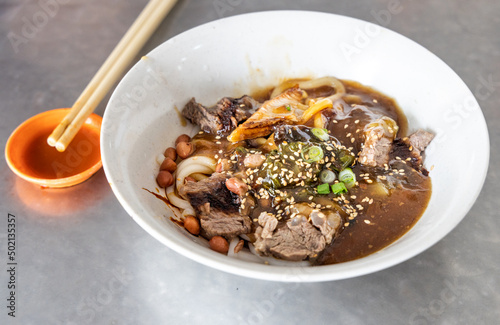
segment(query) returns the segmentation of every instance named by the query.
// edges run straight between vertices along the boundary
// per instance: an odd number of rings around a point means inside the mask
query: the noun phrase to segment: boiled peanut
[[[209,242],[210,248],[215,251],[226,255],[229,249],[229,244],[226,239],[220,236],[215,236],[211,238]]]
[[[200,226],[199,221],[196,217],[192,216],[186,216],[186,217],[184,220],[184,226],[187,231],[194,235],[198,235],[200,232]]]
[[[173,173],[177,168],[177,164],[172,160],[173,159],[166,157],[160,167],[160,170],[165,170],[171,173]]]
[[[226,180],[226,187],[232,192],[240,196],[242,196],[247,192],[248,188],[247,184],[246,184],[241,180],[239,178],[233,177]]]
[[[177,157],[177,153],[175,148],[171,147],[170,147],[165,150],[164,155],[167,158],[173,159],[174,163]]]
[[[158,173],[156,180],[159,186],[163,188],[167,187],[173,184],[174,179],[171,173],[165,170],[163,170]]]
[[[177,143],[178,144],[182,142],[190,142],[191,138],[187,134],[183,134],[181,135],[176,139],[175,144],[177,147]]]
[[[176,149],[178,156],[184,159],[188,157],[192,154],[193,150],[193,146],[191,143],[185,142],[180,142],[176,145]]]

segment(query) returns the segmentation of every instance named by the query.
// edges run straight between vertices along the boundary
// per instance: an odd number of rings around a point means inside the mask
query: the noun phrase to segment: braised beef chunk
[[[255,100],[251,97],[246,95],[238,99],[233,99],[231,102],[235,109],[235,113],[234,115],[238,123],[239,123],[248,119],[262,104]]]
[[[200,125],[202,130],[209,133],[225,135],[227,134],[237,127],[238,123],[248,118],[260,107],[260,103],[249,96],[246,95],[240,98],[236,98],[225,97],[218,101],[216,105],[208,108],[200,104],[193,98],[186,104],[182,111],[182,115],[194,124]]]
[[[427,176],[428,172],[423,166],[423,159],[421,153],[428,145],[431,141],[433,139],[434,135],[428,132],[422,130],[418,130],[407,138],[400,139],[400,138],[394,140],[392,148],[390,153],[391,159],[398,159],[395,157],[399,157],[402,160],[406,161],[411,167],[418,171]]]
[[[263,237],[258,234],[258,239],[254,244],[257,251],[266,255],[269,253],[278,258],[293,261],[300,261],[310,257],[315,257],[326,247],[326,241],[319,230],[309,223],[304,217],[302,218],[297,218],[297,220],[290,220],[285,224],[280,225],[275,231],[272,236],[267,236]]]
[[[360,154],[360,162],[368,166],[377,167],[375,166],[381,167],[389,163],[389,158],[392,146],[391,140],[385,137],[380,137],[370,143],[366,142],[364,147]]]
[[[363,165],[375,167],[383,167],[391,161],[389,160],[398,159],[405,160],[415,169],[427,175],[427,171],[423,167],[423,161],[420,153],[426,148],[433,139],[434,135],[423,130],[419,130],[408,137],[402,139],[397,137],[392,143],[387,137],[377,136],[368,137],[363,149],[360,153],[360,158],[359,160]]]
[[[211,177],[197,182],[187,182],[182,189],[183,194],[185,194],[199,217],[201,222],[201,227],[209,238],[217,235],[224,236],[229,238],[250,232],[252,224],[250,217],[239,215],[240,197],[229,191],[225,184],[228,177],[224,174],[220,173],[214,173]]]
[[[415,150],[420,154],[430,143],[434,137],[434,134],[431,133],[420,129],[416,131],[416,132],[409,136],[408,140],[410,145],[412,146],[413,150]]]

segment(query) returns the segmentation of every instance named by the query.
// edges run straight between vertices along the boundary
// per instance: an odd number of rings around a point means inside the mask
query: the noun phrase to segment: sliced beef
[[[434,137],[434,134],[431,133],[420,129],[416,131],[416,132],[409,136],[408,140],[410,145],[411,145],[413,150],[417,152],[419,155],[428,146]]]
[[[362,164],[374,167],[382,167],[394,159],[399,159],[404,160],[416,170],[421,172],[427,175],[427,171],[423,167],[423,160],[421,154],[432,140],[435,135],[423,130],[419,130],[406,138],[397,138],[392,142],[387,137],[374,137],[367,141],[360,155],[360,159],[359,160]]]
[[[240,98],[236,98],[225,97],[218,101],[216,105],[208,108],[200,104],[193,98],[186,104],[182,111],[182,115],[194,124],[200,125],[201,129],[207,132],[224,135],[227,134],[237,127],[238,123],[247,119],[260,107],[260,103],[249,96],[246,95]]]
[[[396,135],[399,128],[395,120],[387,116],[383,116],[378,118],[364,127],[364,141],[361,152],[359,154],[359,160],[362,164],[373,167],[382,167],[389,162],[389,155],[392,142]]]
[[[201,226],[208,238],[218,235],[230,238],[242,234],[249,233],[251,229],[252,223],[248,216],[243,216],[239,213],[240,201],[240,197],[228,190],[225,184],[228,176],[221,173],[214,173],[211,177],[197,182],[187,182],[182,190],[194,208],[201,221]]]
[[[404,160],[408,164],[414,169],[421,172],[427,176],[428,172],[423,166],[423,160],[421,154],[432,140],[434,135],[428,132],[422,130],[418,130],[407,138],[399,139],[399,138],[394,141],[390,154],[390,159],[399,159]]]
[[[391,140],[386,137],[381,137],[374,140],[370,141],[370,143],[366,142],[365,145],[360,153],[360,161],[362,164],[374,167],[378,166],[382,167],[389,162],[389,156],[392,146]]]
[[[309,223],[305,217],[301,216],[294,218],[278,226],[270,238],[269,234],[262,238],[261,234],[264,235],[260,227],[256,233],[258,238],[254,245],[258,253],[269,255],[286,260],[295,261],[300,261],[310,257],[314,257],[326,247],[326,241],[319,230]]]

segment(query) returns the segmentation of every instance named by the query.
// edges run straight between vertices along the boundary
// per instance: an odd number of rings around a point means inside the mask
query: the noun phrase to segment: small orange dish
[[[93,114],[88,117],[75,137],[63,153],[48,145],[47,138],[68,112],[70,108],[63,108],[44,112],[30,118],[16,128],[7,141],[5,155],[7,163],[14,173],[26,180],[44,187],[58,188],[76,185],[88,179],[102,167],[100,151],[100,131],[102,119],[99,115]]]

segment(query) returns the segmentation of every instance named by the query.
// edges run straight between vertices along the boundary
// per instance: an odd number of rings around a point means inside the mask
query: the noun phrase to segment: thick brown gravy
[[[311,261],[314,265],[333,264],[357,259],[373,253],[391,244],[411,229],[425,211],[431,195],[431,179],[412,168],[398,157],[392,157],[387,168],[369,167],[357,163],[351,167],[360,185],[352,188],[345,196],[345,203],[356,208],[358,215],[353,217],[347,213],[342,214],[343,224],[341,232],[324,251]],[[394,100],[370,88],[353,81],[343,81],[348,95],[336,104],[343,106],[343,114],[323,111],[327,120],[326,127],[342,144],[351,149],[353,153],[358,154],[364,141],[363,130],[366,125],[385,115],[395,120],[399,127],[398,137],[406,137],[408,129],[407,119]],[[221,150],[227,153],[233,151],[236,146],[241,146],[241,143],[229,144],[224,138],[216,140],[214,136],[206,133],[196,135],[193,139],[197,146],[195,154],[215,157]],[[327,204],[338,197],[333,194],[303,198],[292,193],[298,202]],[[256,219],[260,213],[274,208],[270,202],[258,202],[269,204],[264,207],[258,205],[251,214],[251,218],[257,227]],[[316,89],[317,96],[328,93],[328,89]],[[314,94],[314,90],[307,90],[310,95]],[[258,97],[262,97],[263,90]],[[286,222],[285,218],[279,222]]]
[[[405,173],[411,174],[411,182],[401,182],[400,187],[386,193],[380,187],[380,183],[364,184],[359,188],[353,188],[349,194],[356,197],[351,204],[365,207],[354,220],[349,220],[349,224],[321,255],[315,263],[320,264],[333,264],[357,259],[373,253],[389,245],[401,237],[413,227],[425,210],[431,195],[431,179],[405,167]],[[358,167],[352,168],[358,176],[362,169]],[[372,203],[366,202],[365,198],[373,199]]]
[[[389,245],[405,234],[418,220],[425,210],[431,195],[431,179],[409,167],[403,162],[396,160],[392,160],[388,171],[378,168],[371,168],[363,167],[358,164],[352,167],[359,181],[361,179],[360,174],[366,175],[375,182],[371,184],[360,182],[361,185],[350,190],[349,197],[352,205],[361,205],[363,209],[355,219],[348,222],[349,224],[321,255],[315,263],[320,264],[330,264],[348,261],[363,257],[375,252]],[[352,143],[354,153],[359,153],[362,141],[362,132],[355,132],[374,120],[372,111],[377,111],[394,119],[399,125],[398,137],[404,137],[407,133],[408,126],[406,117],[394,100],[370,88],[353,81],[344,81],[347,93],[355,95],[361,98],[361,102],[351,103],[351,109],[343,110],[349,113],[345,116],[332,116],[327,128],[344,144]],[[377,176],[383,176],[394,181],[396,187],[388,191],[381,183],[377,182]],[[404,170],[404,175],[395,172]],[[369,107],[370,111],[365,110],[364,107]],[[331,123],[334,118],[337,123]],[[351,138],[355,139],[353,143]]]

